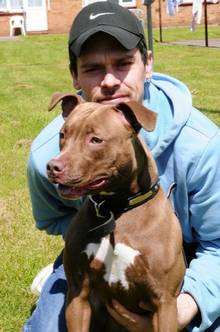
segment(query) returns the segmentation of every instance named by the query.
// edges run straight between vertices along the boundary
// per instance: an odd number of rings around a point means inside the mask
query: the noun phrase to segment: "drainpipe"
[[[208,47],[208,24],[207,9],[207,0],[204,0],[204,12],[205,28],[205,46]]]
[[[144,0],[143,4],[146,6],[147,14],[147,25],[148,41],[148,49],[152,51],[152,55],[153,53],[153,39],[152,22],[152,13],[151,6],[154,0]]]

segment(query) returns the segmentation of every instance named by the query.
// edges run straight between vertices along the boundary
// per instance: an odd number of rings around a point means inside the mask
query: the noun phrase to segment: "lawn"
[[[0,162],[0,229],[1,235],[0,244],[1,252],[0,283],[0,331],[20,331],[22,325],[36,300],[35,296],[30,293],[30,285],[33,278],[42,267],[53,261],[62,248],[63,242],[59,237],[50,237],[35,229],[29,199],[26,180],[26,165],[31,142],[40,130],[44,126],[59,113],[59,108],[51,113],[46,112],[51,94],[55,91],[72,91],[72,84],[68,70],[67,51],[67,37],[63,35],[44,35],[22,37],[15,41],[0,41],[0,129],[1,139]],[[220,49],[202,48],[154,44],[155,65],[154,70],[171,75],[185,82],[192,92],[194,105],[198,107],[219,125],[220,121],[220,101],[219,97],[220,75]],[[166,30],[167,37],[170,41],[176,39],[183,39],[184,35],[188,36],[189,32],[181,29],[173,30]],[[217,30],[213,29],[213,35],[217,35]],[[159,32],[155,31],[155,38]],[[201,30],[199,37],[203,35]]]

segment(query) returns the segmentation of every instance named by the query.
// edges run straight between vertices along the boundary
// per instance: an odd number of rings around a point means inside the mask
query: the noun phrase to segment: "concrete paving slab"
[[[20,40],[19,36],[11,36],[13,37],[7,36],[1,36],[0,39],[0,41],[19,41]]]

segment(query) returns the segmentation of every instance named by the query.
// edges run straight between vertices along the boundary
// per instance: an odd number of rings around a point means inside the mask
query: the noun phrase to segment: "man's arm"
[[[189,293],[193,298],[199,307],[200,317],[197,317],[197,320],[192,322],[191,327],[193,332],[206,330],[220,315],[220,285],[219,281],[220,271],[220,166],[220,135],[219,130],[214,137],[204,146],[204,150],[187,182],[189,197],[189,223],[193,232],[194,238],[197,244],[196,258],[191,261],[189,267],[186,272],[182,289],[182,293]]]
[[[198,244],[196,254],[196,258],[192,260],[189,267],[186,271],[183,287],[181,293],[178,297],[177,302],[179,328],[181,329],[185,326],[190,324],[190,331],[196,332],[208,329],[220,315],[220,284],[219,280],[220,272],[220,134],[219,132],[213,137],[205,148],[203,153],[196,165],[189,180],[188,187],[190,197],[189,198],[190,226],[193,230],[195,239]],[[143,323],[142,317],[130,313],[118,303],[114,302],[113,308],[115,320],[120,316],[120,322],[124,321],[124,326],[129,326],[128,330],[133,331],[142,331],[138,329]]]

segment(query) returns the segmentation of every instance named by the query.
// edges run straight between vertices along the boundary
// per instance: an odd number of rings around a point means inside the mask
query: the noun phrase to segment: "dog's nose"
[[[64,165],[60,160],[56,159],[53,159],[47,163],[47,171],[51,174],[58,175],[63,172],[64,166]]]

